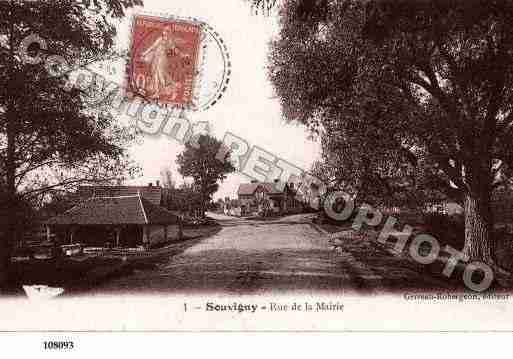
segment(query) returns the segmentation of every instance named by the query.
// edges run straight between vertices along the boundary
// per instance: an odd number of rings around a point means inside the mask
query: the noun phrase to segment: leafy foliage
[[[194,185],[185,183],[180,186],[172,188],[167,188],[164,192],[164,197],[165,205],[168,210],[179,212],[187,216],[193,217],[197,217],[197,215],[202,209],[204,205],[200,191],[198,191]]]
[[[250,0],[252,2],[252,6],[256,13],[260,12],[267,13],[268,13],[277,5],[278,1],[279,0]],[[248,0],[244,0],[247,1],[249,1]]]
[[[3,145],[0,149],[0,184],[22,195],[37,195],[51,188],[60,188],[83,181],[113,180],[127,173],[123,168],[131,168],[123,146],[134,138],[134,132],[117,125],[115,119],[98,108],[89,108],[80,89],[64,90],[64,84],[69,74],[59,77],[51,77],[43,63],[34,65],[22,63],[17,51],[17,45],[27,36],[34,33],[48,42],[48,53],[63,56],[71,67],[103,57],[113,45],[113,39],[116,33],[113,20],[122,16],[125,8],[141,4],[139,0],[123,1],[105,1],[83,2],[66,0],[57,3],[48,1],[33,2],[7,1],[0,3],[0,35],[7,40],[0,43],[0,55],[3,59],[0,63],[0,141]]]
[[[448,244],[457,249],[462,250],[464,246],[465,229],[464,220],[461,215],[448,215],[434,212],[426,214],[424,220],[426,231],[437,238],[443,245]]]
[[[197,143],[188,142],[185,146],[185,150],[177,156],[178,170],[184,177],[191,177],[194,181],[194,187],[201,195],[201,200],[204,210],[211,200],[211,196],[217,191],[219,186],[218,182],[224,180],[228,174],[234,172],[235,168],[229,160],[229,152],[225,156],[224,161],[217,160],[216,156],[223,143],[209,135],[200,135],[197,140]]]
[[[489,257],[478,249],[486,245],[488,229],[479,230],[482,238],[474,238],[474,229],[491,226],[490,197],[494,188],[510,184],[513,165],[513,150],[510,144],[513,125],[513,31],[513,2],[508,0],[486,1],[474,0],[434,1],[369,1],[347,0],[320,1],[284,0],[282,4],[280,36],[272,43],[269,72],[287,119],[305,124],[323,140],[324,174],[334,182],[351,187],[355,193],[383,202],[388,198],[404,203],[419,199],[447,197],[470,203],[467,215],[467,247],[472,258]]]
[[[115,22],[124,15],[125,9],[142,4],[141,0],[45,1],[27,1],[11,0],[0,2],[0,185],[3,195],[2,207],[8,208],[6,237],[10,239],[16,219],[16,208],[18,204],[30,202],[50,191],[63,190],[83,182],[113,182],[134,174],[137,169],[129,159],[125,150],[127,144],[134,139],[135,134],[132,130],[119,126],[115,119],[100,108],[91,108],[85,100],[86,94],[79,89],[65,90],[69,74],[62,66],[45,66],[45,60],[49,55],[62,56],[71,69],[102,58],[111,51],[116,33]],[[24,63],[18,51],[20,44],[28,35],[36,34],[47,42],[47,49],[30,46],[28,50],[31,55],[40,54],[43,61],[36,64]],[[51,76],[50,72],[61,71],[61,76]]]
[[[0,165],[2,186],[13,187],[9,173],[14,176],[16,190],[22,193],[24,189],[31,187],[30,194],[39,193],[46,188],[75,183],[81,179],[97,180],[107,177],[112,178],[121,174],[119,170],[128,164],[123,145],[132,140],[134,135],[131,131],[116,124],[115,119],[99,109],[91,109],[84,100],[83,95],[77,88],[67,92],[63,87],[68,75],[60,77],[51,77],[43,63],[34,65],[23,63],[17,53],[17,46],[27,36],[34,33],[47,41],[49,54],[56,54],[64,57],[71,66],[93,59],[100,59],[112,47],[115,30],[112,19],[124,15],[121,9],[141,3],[137,1],[95,1],[91,3],[66,0],[57,3],[48,1],[33,2],[7,1],[0,4],[0,35],[9,41],[0,43],[0,55],[3,59],[0,64],[0,139],[3,145],[0,149]]]

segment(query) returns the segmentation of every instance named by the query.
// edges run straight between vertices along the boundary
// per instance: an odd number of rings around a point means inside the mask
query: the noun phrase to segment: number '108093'
[[[44,341],[44,349],[47,350],[69,350],[74,349],[74,343],[71,341]]]

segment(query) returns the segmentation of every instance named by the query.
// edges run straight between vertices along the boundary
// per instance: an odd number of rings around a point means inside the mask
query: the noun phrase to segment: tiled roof
[[[262,184],[270,194],[282,194],[285,190],[286,183],[279,181],[277,182],[268,182],[262,183]]]
[[[165,209],[152,203],[140,195],[134,196],[98,197],[91,198],[87,200],[58,216],[49,219],[46,223],[56,225],[103,225],[126,224],[174,224],[178,222],[178,217]]]
[[[80,186],[78,190],[80,198],[85,199],[96,197],[106,197],[127,196],[131,196],[139,194],[144,198],[156,205],[161,205],[162,189],[160,186]]]
[[[148,223],[153,224],[174,224],[178,223],[178,216],[169,211],[163,207],[155,205],[145,198],[141,196],[141,202],[145,212],[147,219]]]
[[[262,182],[250,183],[240,184],[237,193],[239,195],[253,195],[256,190],[259,186],[263,187],[267,193],[272,194],[282,194],[285,189],[286,183],[279,181],[277,182]]]

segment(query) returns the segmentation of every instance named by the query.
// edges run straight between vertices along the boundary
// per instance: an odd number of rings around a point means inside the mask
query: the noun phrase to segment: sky
[[[320,145],[318,141],[309,139],[309,134],[303,126],[286,123],[283,118],[279,102],[267,77],[267,56],[269,49],[269,41],[276,36],[279,29],[277,15],[255,15],[248,3],[243,0],[206,1],[202,0],[172,1],[144,0],[145,6],[130,12],[129,17],[134,13],[148,13],[156,15],[193,16],[205,21],[217,30],[227,44],[232,62],[232,74],[228,88],[221,100],[208,110],[191,114],[191,122],[208,121],[211,132],[216,138],[223,139],[226,130],[245,139],[251,146],[256,145],[305,170],[309,169],[314,160],[320,156]],[[131,180],[127,183],[142,185],[159,180],[161,170],[171,168],[176,180],[180,183],[182,178],[177,171],[176,157],[184,147],[167,136],[143,136],[141,143],[130,148],[130,154],[142,168],[142,177]],[[229,175],[220,186],[219,191],[214,195],[214,199],[227,197],[235,198],[237,189],[240,183],[249,182],[247,177],[239,173]],[[130,36],[129,21],[125,20],[119,25],[117,42],[120,47],[128,49]]]

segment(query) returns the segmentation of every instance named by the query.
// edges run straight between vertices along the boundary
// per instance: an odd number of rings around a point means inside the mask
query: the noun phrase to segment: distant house
[[[80,203],[62,214],[52,217],[45,222],[48,240],[53,237],[58,244],[67,244],[80,243],[86,246],[92,246],[103,247],[107,246],[124,247],[146,247],[171,238],[179,238],[180,221],[177,216],[159,205],[162,199],[160,187],[114,186],[84,186],[79,189]]]
[[[303,208],[302,204],[298,199],[293,183],[287,183],[277,180],[270,182],[263,182],[253,181],[250,183],[241,184],[238,189],[237,194],[243,214],[253,213],[262,211],[266,205],[271,212],[277,214],[282,214],[297,213],[301,212]]]

